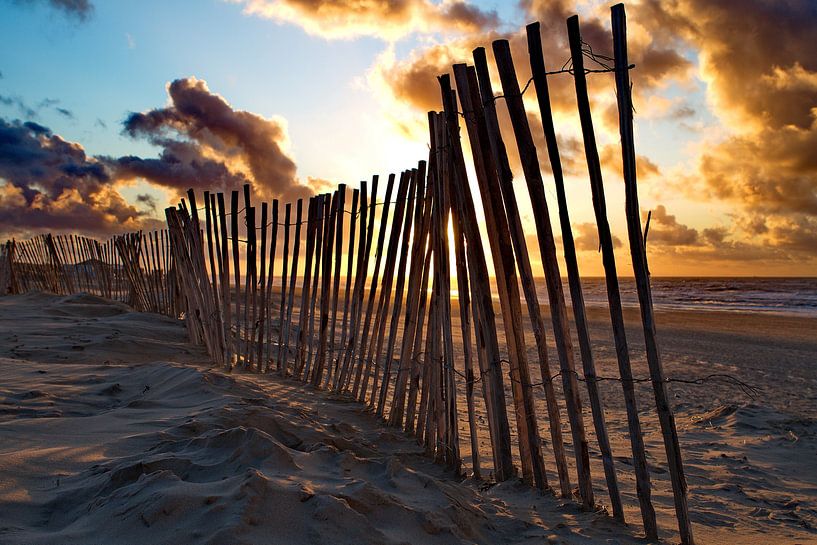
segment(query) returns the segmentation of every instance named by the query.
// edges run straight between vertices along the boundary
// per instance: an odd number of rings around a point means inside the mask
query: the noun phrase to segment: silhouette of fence
[[[429,113],[429,157],[410,169],[387,178],[384,201],[377,202],[381,182],[377,175],[350,192],[343,183],[336,191],[285,204],[282,222],[278,202],[253,202],[250,185],[229,194],[189,191],[178,207],[166,209],[167,231],[122,235],[103,243],[82,237],[45,235],[25,242],[7,242],[0,254],[0,287],[11,293],[35,289],[66,293],[82,290],[122,300],[139,309],[184,318],[192,341],[204,345],[214,361],[230,370],[237,368],[291,377],[308,385],[349,395],[392,425],[414,435],[430,455],[459,473],[466,463],[475,478],[511,479],[520,467],[522,480],[541,490],[551,488],[533,388],[544,389],[552,460],[561,495],[573,498],[573,478],[578,482],[577,497],[586,510],[596,506],[579,381],[586,384],[593,430],[602,456],[604,478],[614,518],[625,521],[614,461],[594,362],[548,90],[548,76],[571,74],[574,82],[607,286],[610,315],[627,418],[638,501],[646,538],[656,538],[658,533],[621,304],[614,253],[586,83],[587,73],[614,72],[618,103],[629,247],[637,286],[652,386],[667,457],[682,543],[693,544],[680,449],[658,347],[638,201],[624,5],[612,7],[613,58],[597,56],[582,41],[577,16],[568,19],[571,66],[549,73],[545,68],[538,22],[527,26],[529,61],[555,187],[568,283],[582,369],[578,371],[539,158],[528,119],[509,45],[504,39],[492,43],[503,94],[495,97],[484,48],[474,50],[474,65],[453,65],[455,92],[449,74],[439,76],[442,111]],[[534,214],[536,237],[544,269],[559,370],[555,375],[549,367],[545,325],[533,275],[505,141],[516,145]],[[488,241],[486,252],[465,167],[473,162]],[[528,358],[522,309],[523,298],[533,330],[539,378],[534,379]],[[570,475],[561,419],[562,405],[567,413],[576,473]],[[505,99],[513,135],[501,132],[494,103]],[[478,438],[488,433],[490,470],[484,467]],[[495,272],[500,317],[496,317],[489,275],[489,263]],[[469,436],[469,460],[461,456],[461,427]],[[462,143],[461,118],[472,156],[467,160]],[[553,381],[561,376],[563,399],[559,400]],[[455,331],[452,300],[456,302],[459,330]],[[499,343],[498,320],[504,334],[504,347]],[[456,279],[458,297],[452,297],[452,277]],[[602,68],[585,68],[587,58]],[[484,410],[485,419],[477,418],[477,404]]]

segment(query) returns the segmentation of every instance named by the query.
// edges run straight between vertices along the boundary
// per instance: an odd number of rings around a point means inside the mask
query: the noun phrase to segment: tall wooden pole
[[[289,372],[288,362],[289,360],[289,347],[293,312],[295,287],[298,274],[298,268],[301,240],[301,230],[303,214],[303,199],[298,199],[296,203],[296,213],[295,232],[293,244],[293,251],[288,298],[283,347],[283,366],[284,376],[288,376]]]
[[[473,102],[480,102],[477,89],[471,89],[465,65],[457,65],[455,71],[459,95],[469,139],[484,211],[489,242],[493,259],[507,346],[509,351],[510,369],[520,452],[524,480],[543,490],[548,487],[541,447],[527,357],[516,267],[508,225],[494,163],[490,150],[484,118],[478,119]],[[458,185],[465,185],[467,181],[459,136],[458,121],[453,103],[446,107],[453,154],[455,158]],[[446,84],[446,75],[440,78],[442,86]]]
[[[329,341],[329,360],[325,379],[324,388],[328,388],[332,377],[337,371],[339,353],[335,344],[337,320],[337,314],[339,298],[341,269],[342,265],[342,252],[343,244],[346,194],[347,184],[339,184],[338,189],[338,201],[336,219],[333,283],[332,291],[331,314],[330,319],[331,323]]]
[[[366,225],[370,212],[372,220],[374,216],[374,202],[378,178],[374,177],[371,203],[368,199],[367,183],[362,181],[360,187],[360,228],[358,246],[358,251],[352,298],[351,314],[349,331],[343,356],[343,365],[341,373],[341,379],[340,390],[348,390],[352,370],[351,366],[359,332],[366,278],[368,271],[368,261],[371,244],[371,232],[373,224]]]
[[[467,182],[453,183],[452,221],[461,223],[465,235],[468,262],[473,265],[471,277],[471,300],[479,318],[474,322],[477,350],[484,351],[484,357],[480,360],[483,391],[491,436],[495,478],[499,481],[504,481],[514,476],[515,472],[512,462],[510,433],[504,391],[504,382],[502,374],[495,318],[486,258],[477,221],[473,200]],[[446,102],[450,102],[450,97],[444,97]]]
[[[503,92],[511,119],[524,174],[533,208],[548,291],[556,346],[561,368],[563,386],[574,445],[579,484],[579,490],[583,505],[587,510],[595,507],[589,463],[589,448],[584,428],[573,350],[551,223],[536,149],[533,141],[507,40],[498,40],[493,43],[493,49],[499,71]]]
[[[277,349],[276,362],[277,370],[282,376],[285,372],[283,365],[284,351],[284,337],[286,326],[287,281],[288,270],[289,266],[289,254],[291,219],[291,203],[286,203],[285,208],[284,236],[283,255],[283,265],[281,275],[281,298],[280,305]]]
[[[355,376],[352,392],[352,396],[359,400],[362,374],[366,363],[367,350],[372,316],[378,290],[378,286],[383,249],[387,227],[388,215],[395,178],[395,174],[390,174],[388,178],[385,199],[378,224],[378,237],[374,269],[370,287],[362,333],[359,346]],[[376,201],[376,193],[373,192],[372,223],[374,219]],[[369,233],[370,240],[366,243],[369,244],[374,232]]]
[[[336,373],[333,385],[333,390],[339,390],[341,387],[341,380],[344,370],[341,363],[345,358],[345,350],[349,325],[349,318],[350,306],[352,302],[352,292],[351,294],[353,272],[355,239],[358,217],[361,211],[359,208],[360,190],[354,188],[352,198],[350,217],[349,240],[347,254],[347,266],[343,302],[344,306],[342,322],[342,328],[340,345],[335,352],[335,356],[338,362],[338,369]],[[360,203],[361,207],[364,203]]]
[[[684,473],[681,452],[673,413],[670,405],[657,338],[646,253],[641,228],[636,172],[636,159],[633,130],[633,107],[630,86],[626,28],[626,15],[622,3],[612,7],[612,21],[616,83],[625,188],[625,207],[631,256],[640,306],[646,346],[646,352],[663,439],[668,460],[680,536],[684,545],[695,545],[687,503],[687,485]]]
[[[473,88],[479,87],[479,100],[475,97],[472,101],[477,115],[483,117],[505,208],[512,242],[533,333],[536,344],[542,386],[545,393],[552,447],[562,496],[571,499],[573,491],[570,480],[563,439],[560,409],[553,382],[548,378],[552,376],[549,363],[545,322],[543,318],[527,245],[526,234],[524,230],[513,184],[513,178],[504,141],[499,126],[493,92],[484,48],[479,47],[473,51],[476,72],[478,83],[471,84]]]

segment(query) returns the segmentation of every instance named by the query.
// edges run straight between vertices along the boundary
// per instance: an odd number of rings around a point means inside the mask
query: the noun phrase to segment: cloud
[[[19,113],[21,115],[26,118],[35,118],[38,114],[36,110],[30,106],[18,96],[10,96],[0,95],[0,104],[10,107],[14,107]]]
[[[41,125],[32,122],[8,121],[0,119],[0,229],[10,237],[19,233],[46,230],[68,230],[104,234],[142,228],[155,224],[145,214],[126,202],[117,191],[104,163],[86,155],[81,145],[63,139]]]
[[[675,215],[668,214],[665,205],[659,205],[652,211],[650,227],[648,234],[648,243],[660,243],[661,245],[678,246],[685,246],[694,245],[699,242],[699,236],[698,231],[678,222]],[[647,219],[647,214],[643,213],[644,219]],[[721,236],[721,243],[723,240],[723,236]],[[712,236],[708,238],[712,241]]]
[[[817,255],[817,245],[803,244],[817,238],[817,154],[817,63],[810,45],[817,41],[817,4],[804,0],[777,2],[759,0],[711,2],[700,0],[675,0],[667,2],[648,0],[636,8],[652,32],[675,36],[697,50],[700,63],[700,77],[705,81],[708,105],[727,130],[727,137],[703,143],[697,159],[697,173],[689,176],[684,185],[692,199],[716,199],[733,204],[740,225],[774,225],[764,232],[764,244]]]
[[[499,20],[495,11],[485,11],[463,0],[444,0],[440,2],[424,0],[230,0],[244,6],[244,13],[268,18],[280,23],[294,24],[301,27],[308,33],[330,39],[372,36],[390,40],[395,40],[413,32],[424,33],[468,33],[498,26]]]
[[[66,15],[83,22],[88,20],[93,13],[94,7],[92,3],[88,0],[14,0],[16,3],[28,5],[41,4],[46,5],[51,8],[62,12]]]
[[[369,73],[369,80],[389,114],[395,118],[409,135],[418,138],[428,132],[418,113],[441,109],[437,75],[451,72],[452,64],[464,62],[473,64],[472,50],[481,46],[487,48],[494,92],[500,95],[502,91],[493,63],[491,44],[496,39],[508,39],[521,88],[530,79],[526,33],[524,28],[513,32],[502,32],[493,27],[487,27],[482,30],[448,40],[444,43],[426,45],[413,50],[404,58],[398,58],[392,48],[380,56]],[[646,33],[640,33],[636,39],[638,46],[630,48],[637,68],[633,73],[639,103],[670,80],[687,78],[692,64],[685,57],[672,51],[669,44],[654,39]],[[566,175],[586,175],[586,165],[578,127],[574,82],[568,75],[549,77],[549,91],[561,147],[563,167]],[[540,20],[546,67],[552,71],[561,67],[570,56],[565,19],[574,13],[575,6],[567,1],[546,2],[524,1],[520,3],[528,20]],[[610,54],[612,49],[612,39],[606,20],[592,15],[582,18],[582,37],[596,52]],[[592,109],[598,115],[603,115],[616,102],[611,79],[608,75],[596,75],[588,79]],[[528,116],[543,168],[550,169],[533,86],[524,94]],[[503,100],[497,102],[500,127],[507,140],[513,134]],[[606,132],[618,142],[617,112],[610,123],[602,121],[596,128],[602,142],[601,133]],[[509,158],[515,172],[521,171],[515,146],[508,145]],[[648,169],[656,165],[643,161]]]
[[[183,191],[190,187],[223,190],[233,189],[244,183],[251,183],[256,194],[264,199],[277,198],[291,200],[312,195],[313,189],[301,184],[296,176],[296,164],[286,151],[288,138],[285,120],[266,118],[250,112],[235,109],[222,97],[210,91],[205,81],[191,77],[175,80],[168,85],[169,106],[140,113],[131,113],[124,122],[124,133],[134,138],[144,138],[162,150],[157,158],[144,158],[132,156],[107,159],[119,177],[130,178],[141,177],[159,185]]]
[[[602,145],[599,151],[599,156],[602,167],[608,170],[614,179],[621,179],[623,169],[621,151],[620,145],[615,144]],[[661,176],[661,171],[657,164],[644,155],[637,155],[636,161],[637,177],[639,181],[643,181],[649,178]]]
[[[148,194],[139,194],[136,198],[137,202],[144,205],[152,211],[156,212],[158,206],[156,200],[152,195]]]
[[[664,205],[659,204],[653,209],[647,240],[647,251],[664,271],[673,271],[677,267],[688,270],[705,265],[715,268],[726,266],[734,267],[752,263],[765,267],[779,267],[783,264],[794,263],[801,269],[814,261],[814,249],[817,244],[817,219],[801,216],[793,219],[771,216],[762,218],[749,214],[733,216],[732,225],[708,227],[699,230],[680,223],[674,214],[670,214]],[[646,220],[648,213],[642,210],[642,218]],[[744,274],[749,270],[742,268],[737,273]]]
[[[168,86],[169,106],[128,115],[123,124],[124,133],[134,138],[145,139],[160,150],[156,157],[122,156],[88,156],[81,145],[64,139],[35,121],[8,121],[0,118],[0,231],[9,236],[48,230],[69,230],[98,235],[160,226],[163,222],[154,218],[161,205],[150,192],[138,194],[130,204],[120,193],[121,188],[139,180],[183,194],[188,188],[229,191],[249,182],[256,199],[280,198],[289,202],[335,185],[323,179],[309,177],[304,186],[296,175],[296,165],[286,151],[287,134],[285,121],[234,109],[224,98],[209,91],[205,82],[194,78],[174,80]],[[38,106],[55,108],[57,100],[44,100]]]
[[[574,241],[575,247],[577,251],[582,251],[599,252],[600,245],[596,223],[587,223],[580,223],[573,226]],[[622,246],[622,242],[616,235],[612,236],[614,249]]]
[[[59,99],[46,98],[37,103],[36,106],[31,106],[19,96],[10,96],[0,95],[0,104],[16,109],[21,116],[30,120],[38,118],[44,109],[51,109],[57,113],[69,119],[73,119],[74,115],[72,111],[66,108],[58,106],[61,103]]]
[[[673,181],[692,202],[721,202],[734,208],[734,222],[715,244],[716,231],[698,230],[670,220],[670,213],[654,224],[650,240],[674,251],[702,252],[723,251],[723,255],[737,257],[742,251],[754,258],[790,259],[792,254],[817,256],[817,245],[808,246],[817,234],[817,67],[810,44],[817,42],[817,3],[800,0],[785,2],[728,0],[714,4],[700,0],[646,0],[629,8],[629,37],[636,118],[677,120],[682,128],[695,129],[688,121],[698,114],[683,96],[668,99],[666,89],[674,82],[684,88],[696,74],[705,84],[706,104],[721,122],[723,130],[702,140],[691,161],[694,170]],[[473,62],[471,51],[478,46],[486,47],[491,60],[490,43],[497,38],[509,39],[521,87],[530,78],[525,32],[502,32],[489,28],[440,43],[425,45],[399,59],[394,50],[386,50],[369,73],[370,83],[376,88],[386,110],[410,136],[424,137],[425,126],[416,113],[441,108],[436,75],[450,73],[453,62]],[[566,175],[585,175],[584,154],[576,124],[575,94],[571,78],[554,76],[548,80]],[[616,99],[608,76],[596,75],[588,78],[591,106],[596,117],[600,157],[607,172],[621,174]],[[524,0],[519,4],[530,20],[541,21],[545,59],[549,69],[559,68],[569,54],[564,20],[576,7],[566,2]],[[582,16],[582,37],[597,52],[609,54],[611,47],[606,7]],[[548,169],[533,88],[525,96],[529,119],[543,168]],[[638,179],[660,181],[664,173],[650,157],[638,156]],[[497,102],[500,126],[507,139],[512,135],[502,101]],[[744,226],[765,221],[767,232],[754,239]],[[514,146],[507,145],[515,174],[520,172]],[[492,71],[495,94],[502,91]]]

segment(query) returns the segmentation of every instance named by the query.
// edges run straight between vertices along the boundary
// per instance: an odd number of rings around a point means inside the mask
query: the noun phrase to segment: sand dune
[[[227,374],[208,368],[203,352],[186,344],[183,326],[161,316],[131,312],[126,307],[87,295],[65,297],[31,294],[0,299],[0,366],[4,379],[0,394],[0,538],[3,544],[328,543],[641,543],[603,514],[580,512],[576,506],[511,482],[487,488],[469,480],[461,482],[425,458],[413,440],[380,424],[357,405],[321,393],[305,392],[300,384],[268,377]]]
[[[210,367],[203,351],[188,344],[182,324],[162,316],[132,312],[127,306],[86,295],[62,297],[37,293],[0,299],[0,544],[326,543],[638,543],[638,518],[619,383],[601,383],[630,528],[619,525],[602,513],[581,513],[574,503],[539,494],[514,481],[488,487],[472,480],[461,481],[427,459],[411,438],[382,425],[358,405],[274,376],[224,373]],[[690,507],[699,543],[814,543],[817,539],[817,370],[813,320],[768,316],[671,312],[659,316],[667,376],[694,377],[710,373],[730,373],[762,389],[754,400],[729,384],[671,384],[690,490]],[[650,404],[649,384],[637,385],[658,515],[665,543],[675,542],[671,495],[660,436]],[[615,364],[603,311],[590,311],[599,374],[615,376]],[[627,315],[637,377],[645,374],[636,317]],[[601,476],[600,453],[592,447],[594,474]],[[597,478],[596,491],[600,505],[607,500]],[[462,422],[463,446],[467,449],[467,429]]]

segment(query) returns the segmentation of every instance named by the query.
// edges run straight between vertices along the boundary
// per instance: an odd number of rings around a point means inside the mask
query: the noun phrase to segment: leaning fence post
[[[625,207],[631,256],[638,295],[645,338],[646,352],[664,444],[668,460],[680,536],[684,545],[693,545],[694,541],[687,503],[687,485],[684,473],[681,452],[673,413],[669,401],[657,338],[646,255],[641,229],[636,172],[636,159],[634,143],[632,113],[633,109],[630,85],[626,30],[626,16],[623,4],[612,6],[612,24],[615,64],[615,73],[622,152],[623,174],[625,185]]]
[[[511,381],[523,474],[523,479],[541,489],[549,487],[544,465],[527,357],[515,260],[502,198],[496,175],[496,170],[490,150],[484,118],[478,117],[473,101],[479,100],[477,91],[469,84],[466,65],[455,65],[460,101],[474,161],[480,196],[485,214],[486,228],[495,270],[504,330],[509,353]],[[453,95],[446,105],[449,136],[455,164],[455,179],[460,186],[467,182]],[[441,85],[448,85],[448,76],[441,76]]]
[[[337,391],[342,388],[342,384],[341,380],[344,375],[344,367],[341,366],[341,360],[345,361],[345,349],[350,318],[349,314],[352,296],[351,295],[354,258],[355,237],[357,225],[357,218],[360,212],[358,209],[360,194],[360,189],[354,189],[352,199],[350,215],[349,240],[347,255],[347,266],[344,293],[344,306],[342,322],[341,342],[339,348],[335,350],[336,358],[338,363],[333,385],[333,389]],[[360,203],[361,207],[364,203]]]
[[[507,40],[497,40],[492,44],[508,109],[511,119],[525,178],[534,210],[534,216],[548,291],[556,345],[561,367],[563,385],[574,444],[580,494],[583,506],[588,509],[595,507],[589,463],[589,449],[584,427],[572,345],[553,233],[536,149],[533,141]],[[550,380],[549,376],[542,380]]]
[[[289,376],[289,371],[288,365],[289,357],[289,348],[293,311],[295,286],[297,277],[301,240],[301,229],[303,214],[303,199],[298,199],[296,203],[296,224],[293,246],[293,250],[286,318],[285,325],[283,348],[283,366],[284,376]]]
[[[469,263],[473,264],[471,288],[472,304],[478,318],[474,325],[477,347],[484,355],[480,362],[481,367],[483,392],[491,435],[495,476],[496,480],[501,481],[507,480],[515,474],[511,454],[510,428],[507,416],[506,404],[495,318],[486,258],[478,225],[472,197],[467,183],[453,183],[452,221],[460,222],[466,237],[467,256]],[[435,179],[440,176],[440,172],[435,172]]]
[[[287,295],[287,283],[289,256],[289,250],[291,219],[291,203],[285,203],[285,210],[284,240],[283,251],[283,265],[281,275],[281,297],[279,315],[279,321],[277,347],[276,356],[276,367],[278,372],[283,375],[286,373],[282,363],[285,328]]]
[[[352,364],[357,361],[355,376],[352,392],[352,396],[357,399],[360,395],[361,379],[366,358],[372,315],[376,299],[382,257],[389,211],[391,203],[391,199],[395,178],[395,174],[390,174],[387,181],[387,188],[378,228],[378,238],[375,253],[375,264],[366,307],[366,311],[357,358],[353,358]],[[371,224],[374,226],[376,201],[376,194],[373,190]],[[368,236],[367,245],[370,245],[373,239],[373,230]]]

